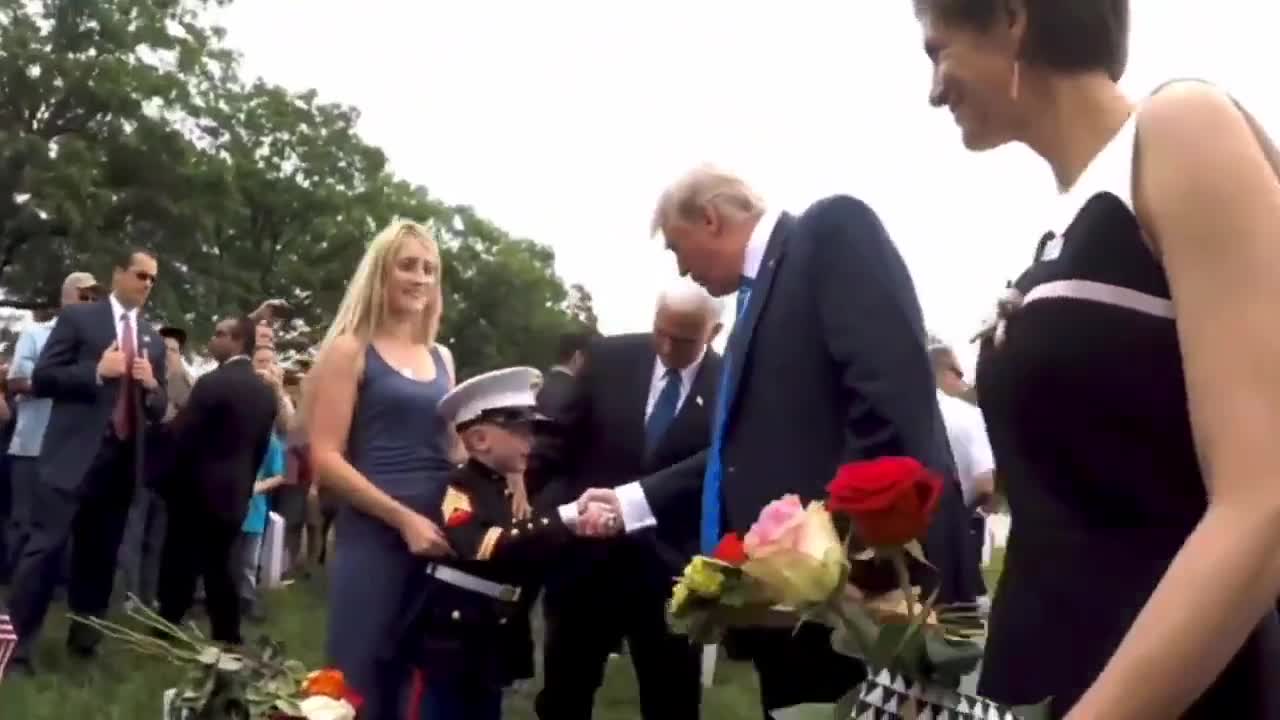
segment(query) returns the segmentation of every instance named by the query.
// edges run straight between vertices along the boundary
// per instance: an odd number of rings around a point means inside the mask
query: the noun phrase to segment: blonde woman
[[[453,386],[453,362],[448,349],[435,343],[441,312],[441,264],[437,246],[429,229],[413,222],[395,221],[373,239],[356,271],[307,381],[304,409],[317,481],[339,501],[334,557],[330,569],[328,656],[367,701],[361,716],[373,720],[394,720],[402,717],[409,670],[388,658],[385,648],[400,608],[406,582],[423,557],[441,557],[450,553],[444,534],[424,513],[433,501],[439,505],[450,469],[453,434],[438,418],[435,405]]]

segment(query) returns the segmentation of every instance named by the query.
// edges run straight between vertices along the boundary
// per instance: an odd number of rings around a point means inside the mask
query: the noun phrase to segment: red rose
[[[845,514],[853,519],[858,536],[866,545],[883,547],[903,545],[923,535],[940,498],[943,486],[941,478],[914,459],[906,457],[883,457],[875,460],[849,463],[840,467],[828,488],[828,508],[834,513]]]
[[[737,533],[730,533],[724,536],[713,552],[712,558],[733,566],[739,566],[746,562],[747,556],[742,539]]]
[[[343,698],[358,712],[364,704],[364,697],[349,686],[344,689]]]
[[[458,509],[452,512],[446,520],[446,528],[452,528],[460,527],[471,521],[474,514],[470,511]]]

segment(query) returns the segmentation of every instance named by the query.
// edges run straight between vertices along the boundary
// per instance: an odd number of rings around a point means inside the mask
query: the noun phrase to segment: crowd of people
[[[8,669],[21,676],[38,673],[34,651],[50,604],[61,589],[72,612],[101,617],[115,597],[126,595],[178,623],[186,617],[200,588],[216,641],[239,644],[241,617],[262,620],[258,589],[269,501],[284,520],[290,564],[301,569],[308,500],[316,506],[316,490],[307,483],[305,453],[294,448],[294,463],[285,463],[298,399],[298,380],[288,381],[276,358],[272,321],[285,304],[270,300],[248,315],[220,320],[207,349],[217,368],[195,380],[188,366],[187,331],[175,326],[156,327],[145,318],[145,304],[157,279],[157,260],[149,249],[129,249],[116,260],[108,287],[86,272],[73,272],[63,282],[59,308],[37,311],[18,337],[6,371],[3,401],[7,441],[2,567],[10,589],[7,605],[19,638]],[[66,650],[82,659],[95,656],[100,634],[81,622],[71,623]],[[323,527],[318,527],[313,545],[323,545]]]

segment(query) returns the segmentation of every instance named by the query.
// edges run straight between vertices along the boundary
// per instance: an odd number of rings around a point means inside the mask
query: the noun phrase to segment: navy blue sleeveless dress
[[[1050,219],[1035,263],[1014,283],[1024,303],[1006,319],[1002,342],[984,341],[979,358],[977,386],[999,472],[1006,483],[1012,522],[1004,568],[995,597],[979,693],[1005,704],[1035,703],[1053,695],[1054,716],[1064,715],[1096,679],[1207,507],[1207,497],[1194,444],[1173,305],[1163,269],[1143,238],[1130,195],[1136,119],[1132,117],[1061,199],[1058,217]],[[1184,718],[1280,719],[1280,627],[1274,614],[1266,616],[1220,677]]]
[[[402,720],[410,670],[389,660],[386,642],[401,611],[407,580],[422,561],[411,555],[397,530],[349,506],[342,506],[335,521],[335,551],[329,575],[329,609],[327,651],[331,665],[341,670],[366,702],[360,717],[370,720]],[[437,374],[429,383],[408,378],[387,363],[371,344],[365,352],[365,369],[359,385],[348,442],[347,456],[352,465],[383,491],[424,515],[441,503],[452,464],[448,458],[447,429],[436,413],[437,402],[449,389],[449,372],[437,348],[430,350]]]

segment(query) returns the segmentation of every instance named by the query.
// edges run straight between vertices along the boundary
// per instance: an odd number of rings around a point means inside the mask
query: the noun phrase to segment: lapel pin
[[[1047,262],[1055,260],[1059,258],[1061,254],[1065,240],[1063,236],[1059,234],[1051,232],[1047,232],[1041,241],[1041,246],[1039,256],[1039,260],[1043,262]]]
[[[703,398],[699,395],[700,396],[695,396],[695,401],[697,405],[701,406],[705,403],[703,403]]]

